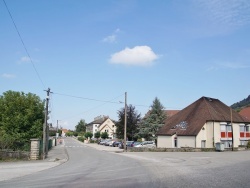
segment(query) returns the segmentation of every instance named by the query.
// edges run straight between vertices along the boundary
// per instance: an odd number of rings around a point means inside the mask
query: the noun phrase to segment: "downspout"
[[[215,147],[215,138],[214,131],[215,133],[214,128],[214,120],[213,122],[213,147]]]

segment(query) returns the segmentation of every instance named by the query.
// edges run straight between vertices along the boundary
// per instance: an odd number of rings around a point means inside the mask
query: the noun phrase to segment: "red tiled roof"
[[[167,118],[168,118],[174,115],[180,111],[181,110],[162,110],[164,111]],[[149,116],[150,112],[150,109],[145,115],[143,119]]]
[[[201,129],[207,121],[224,122],[231,122],[231,111],[229,107],[220,101],[221,100],[206,97],[202,97],[196,101],[185,108],[173,116],[166,119],[165,125],[158,131],[158,135],[172,135],[176,133],[179,135],[194,136],[198,134]],[[233,110],[232,111],[232,118],[233,122],[242,123],[246,123],[244,122],[250,123],[250,121],[243,117]],[[186,129],[180,126],[187,125]]]
[[[250,107],[247,107],[243,109],[239,112],[240,115],[248,119],[249,121],[250,119]]]

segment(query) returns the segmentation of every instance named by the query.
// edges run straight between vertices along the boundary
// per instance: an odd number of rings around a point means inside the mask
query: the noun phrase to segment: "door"
[[[201,148],[206,148],[206,142],[207,141],[203,140],[201,142]]]

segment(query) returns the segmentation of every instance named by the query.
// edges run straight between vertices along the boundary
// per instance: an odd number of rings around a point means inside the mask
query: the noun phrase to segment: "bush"
[[[94,135],[90,132],[86,132],[84,136],[86,137],[84,138],[92,138],[93,136]]]
[[[82,137],[78,137],[78,140],[82,142],[84,142],[85,138],[86,137],[80,136]]]
[[[247,146],[247,148],[250,148],[250,141],[248,141]]]

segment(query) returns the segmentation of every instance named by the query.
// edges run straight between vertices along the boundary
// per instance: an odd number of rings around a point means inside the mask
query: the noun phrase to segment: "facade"
[[[90,132],[93,133],[93,137],[94,139],[94,134],[99,131],[101,132],[99,133],[107,132],[109,136],[110,139],[112,139],[116,138],[116,127],[114,121],[112,120],[107,116],[99,116],[95,118],[94,117],[94,121],[86,125],[86,132]]]
[[[240,145],[245,145],[250,139],[250,133],[249,129],[250,125],[250,120],[242,116],[223,103],[217,99],[210,98],[206,97],[201,97],[201,98],[185,108],[173,116],[166,120],[165,125],[159,130],[157,135],[158,137],[157,147],[162,148],[179,148],[183,147],[204,148],[213,148],[217,142],[223,142],[225,148],[236,147]]]

